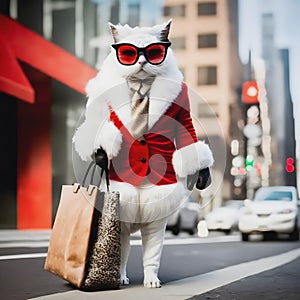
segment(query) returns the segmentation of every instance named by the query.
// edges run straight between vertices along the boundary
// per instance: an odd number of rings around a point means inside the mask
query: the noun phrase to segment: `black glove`
[[[98,148],[96,152],[94,154],[94,160],[97,166],[98,165],[101,169],[101,179],[105,171],[106,179],[107,190],[109,190],[109,184],[110,186],[109,179],[109,173],[108,164],[109,162],[108,157],[106,153],[102,148]]]
[[[210,169],[208,168],[206,168],[199,171],[194,174],[190,175],[188,175],[187,180],[187,186],[188,190],[192,190],[196,183],[196,188],[200,190],[202,190],[208,187],[211,183]]]
[[[96,152],[94,154],[94,158],[95,162],[98,166],[104,170],[108,170],[108,157],[106,153],[102,148],[98,148]]]

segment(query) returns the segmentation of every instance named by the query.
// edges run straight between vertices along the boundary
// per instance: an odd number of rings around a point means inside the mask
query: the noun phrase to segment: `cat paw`
[[[121,274],[120,281],[121,285],[129,285],[129,278],[126,276],[122,276]]]
[[[145,276],[144,281],[144,287],[149,288],[160,288],[161,286],[161,282],[157,276],[158,275],[153,274],[151,275],[149,275]]]

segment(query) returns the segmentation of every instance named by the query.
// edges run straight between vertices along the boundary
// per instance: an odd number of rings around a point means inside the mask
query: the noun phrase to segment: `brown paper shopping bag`
[[[77,183],[73,185],[63,185],[59,204],[51,235],[49,246],[44,268],[48,271],[66,280],[75,286],[87,290],[115,289],[119,288],[120,282],[119,276],[120,258],[120,237],[119,208],[119,192],[101,192],[97,186],[91,185],[86,188]]]

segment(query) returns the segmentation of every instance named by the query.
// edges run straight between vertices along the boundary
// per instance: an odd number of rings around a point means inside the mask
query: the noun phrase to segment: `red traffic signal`
[[[286,172],[290,173],[294,172],[295,169],[294,164],[294,159],[292,157],[288,157],[286,160],[286,168],[285,166]]]
[[[242,101],[246,104],[255,104],[259,103],[258,98],[258,89],[257,82],[255,81],[248,81],[244,83],[242,89]]]

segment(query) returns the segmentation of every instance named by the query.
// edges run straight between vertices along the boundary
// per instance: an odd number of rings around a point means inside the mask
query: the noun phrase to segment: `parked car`
[[[167,227],[166,229],[171,231],[174,235],[177,235],[182,231],[188,232],[191,235],[195,234],[198,230],[197,227],[199,220],[200,209],[200,205],[199,204],[194,202],[188,201],[178,210],[168,218]]]
[[[299,240],[298,215],[298,197],[296,188],[292,186],[274,186],[272,187],[263,187],[257,190],[253,201],[249,200],[245,200],[245,205],[241,210],[238,226],[242,236],[242,241],[248,241],[249,234],[258,232],[266,234],[275,233],[288,233],[291,240]]]
[[[209,231],[222,231],[228,234],[233,230],[237,230],[238,228],[238,224],[240,209],[243,204],[243,201],[234,200],[230,200],[225,202],[224,206],[219,207],[214,209],[205,216],[206,224],[207,222],[207,227]]]

